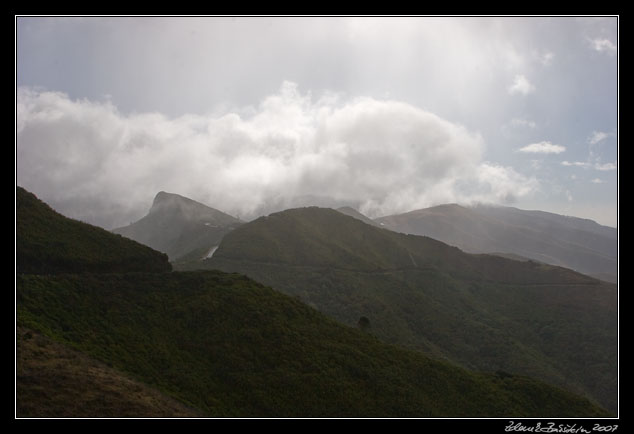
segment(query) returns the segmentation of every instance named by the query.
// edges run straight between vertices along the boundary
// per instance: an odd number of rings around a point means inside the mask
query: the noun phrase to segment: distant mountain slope
[[[473,373],[444,362],[435,361],[419,353],[384,344],[367,334],[338,324],[300,302],[241,276],[215,272],[190,273],[106,275],[99,279],[68,275],[49,276],[18,276],[18,319],[20,325],[44,332],[188,404],[208,416],[251,417],[551,417],[608,416],[607,412],[570,393],[522,376]]]
[[[479,206],[468,208],[452,204],[434,207],[376,219],[381,226],[398,232],[427,236],[458,247],[466,252],[475,253],[491,253],[495,252],[508,253],[555,265],[559,265],[615,282],[617,278],[617,262],[618,250],[616,229],[599,225],[593,221],[538,211],[527,211],[509,207]]]
[[[596,280],[564,268],[519,262],[491,255],[469,255],[452,246],[428,237],[406,235],[362,224],[358,219],[344,215],[331,209],[309,207],[284,211],[260,218],[229,234],[216,252],[214,258],[234,259],[279,264],[321,266],[347,270],[370,271],[420,269],[450,273],[473,280],[528,284],[563,283],[599,284]]]
[[[204,268],[243,273],[288,294],[295,296],[345,324],[356,325],[362,316],[369,320],[371,333],[388,342],[419,349],[470,368],[492,371],[500,370],[534,376],[585,393],[615,412],[617,399],[617,287],[564,268],[529,261],[522,262],[491,255],[471,255],[431,238],[401,234],[371,226],[333,210],[316,208],[305,208],[284,211],[247,223],[226,236],[213,257],[206,261],[177,265],[183,269]]]
[[[25,189],[16,187],[16,267],[18,273],[39,273],[43,274],[89,272],[169,271],[171,267],[166,256],[134,241],[118,236],[114,236],[106,230],[62,216]]]
[[[380,225],[373,220],[353,208],[348,206],[349,207],[345,207],[337,208],[337,212],[338,211],[349,216],[356,218],[368,224],[375,226],[379,226]]]
[[[182,196],[164,192],[159,192],[156,196],[148,215],[131,225],[113,230],[114,232],[135,240],[167,254],[172,261],[188,254],[194,258],[204,257],[213,247],[217,246],[224,235],[243,222],[227,214]]]

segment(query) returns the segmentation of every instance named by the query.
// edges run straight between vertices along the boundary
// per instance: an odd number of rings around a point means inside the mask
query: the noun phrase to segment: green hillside
[[[166,262],[165,256],[118,236],[63,217],[38,201],[32,194],[18,190],[17,218],[19,226],[16,254],[24,251],[16,276],[16,411],[18,417],[148,416],[321,417],[458,417],[602,417],[610,414],[587,399],[527,377],[504,373],[475,373],[403,348],[386,344],[370,334],[377,323],[360,321],[363,330],[342,325],[299,301],[241,275],[212,271],[157,273]],[[140,271],[142,260],[147,260],[147,271]],[[121,265],[127,260],[136,262],[126,268]]]
[[[371,417],[536,416],[543,417],[606,416],[605,412],[584,399],[525,377],[472,373],[444,362],[435,361],[421,354],[381,343],[366,333],[340,325],[300,302],[241,276],[215,272],[164,273],[138,273],[91,277],[86,275],[18,276],[18,325],[39,331],[177,399],[209,416],[264,417]]]
[[[148,271],[155,272],[171,271],[171,266],[166,255],[155,251],[146,246],[120,236],[115,236],[106,230],[62,216],[40,200],[36,196],[20,187],[16,187],[16,265],[18,273],[52,274],[59,273],[84,273]]]
[[[201,417],[200,413],[140,382],[133,380],[105,364],[55,341],[32,330],[19,327],[17,331],[17,350],[16,413],[18,417]]]
[[[277,213],[244,225],[226,236],[213,257],[205,261],[174,265],[182,269],[207,268],[242,273],[301,300],[345,324],[355,327],[362,315],[370,321],[369,332],[387,342],[421,350],[440,359],[446,359],[472,369],[494,372],[499,370],[536,377],[590,397],[613,411],[617,409],[617,289],[615,285],[605,283],[563,268],[528,261],[522,262],[491,255],[471,255],[430,238],[396,233],[364,224],[358,220],[328,209],[304,208]]]
[[[327,208],[310,207],[289,210],[262,217],[227,235],[226,239],[214,254],[214,258],[238,260],[247,259],[251,262],[291,265],[326,267],[343,270],[365,271],[406,270],[425,270],[445,273],[475,281],[489,281],[505,283],[537,284],[574,283],[595,285],[600,283],[589,277],[564,268],[530,262],[524,263],[492,255],[469,255],[454,247],[427,237],[401,234],[367,225],[356,219]]]

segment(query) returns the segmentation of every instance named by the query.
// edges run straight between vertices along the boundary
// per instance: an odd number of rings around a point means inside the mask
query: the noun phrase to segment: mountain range
[[[614,228],[599,225],[594,221],[539,211],[522,210],[510,207],[481,205],[466,207],[455,204],[447,204],[379,218],[373,220],[348,205],[336,210],[371,225],[382,227],[396,232],[426,236],[459,248],[468,253],[489,253],[523,261],[531,260],[564,267],[616,284],[618,277],[618,231]],[[147,215],[135,223],[112,231],[167,254],[172,262],[179,262],[202,259],[213,254],[224,236],[244,222],[223,212],[180,195],[171,193],[158,192]],[[323,198],[316,198],[323,202],[329,202]]]
[[[388,342],[408,346],[473,369],[506,369],[537,377],[584,393],[612,410],[616,409],[616,361],[613,356],[606,362],[598,353],[616,354],[616,289],[570,270],[546,265],[553,264],[584,271],[606,281],[617,281],[617,235],[615,229],[599,225],[592,221],[537,211],[527,211],[506,207],[479,206],[468,208],[452,204],[372,220],[351,207],[341,207],[326,216],[323,208],[310,207],[272,214],[248,223],[233,235],[229,233],[242,224],[233,220],[229,230],[222,230],[211,244],[202,242],[194,254],[182,255],[174,264],[179,270],[216,269],[247,274],[290,295],[297,296],[312,306],[349,325],[355,325],[361,316],[374,318],[373,334]],[[541,314],[551,308],[548,302],[535,306],[525,296],[517,298],[512,292],[492,288],[501,285],[542,285],[541,292],[574,293],[567,310],[556,313],[572,322],[559,321],[557,333],[566,335],[565,342],[553,341],[547,317]],[[579,333],[568,333],[573,327],[591,328],[598,322],[608,328],[591,332],[594,343],[590,362],[564,357],[556,352],[556,345],[568,345],[568,340],[581,339]],[[185,205],[195,204],[195,210],[212,209],[177,195],[169,195],[170,202],[141,220],[149,229],[162,213],[172,215]],[[477,296],[439,293],[443,299],[429,303],[429,287],[479,286],[486,288]],[[428,235],[422,254],[413,253],[422,246],[420,237],[406,237],[407,247],[392,231],[374,232],[364,226],[394,230],[403,233]],[[571,310],[589,311],[588,306],[599,302],[606,309],[589,313],[579,326]],[[406,300],[431,311],[426,326]],[[500,334],[491,344],[495,350],[486,352],[476,343],[490,343],[491,327]],[[598,382],[587,366],[601,366],[606,378]],[[366,225],[351,225],[339,217],[342,213]],[[515,317],[506,315],[502,299],[516,310]],[[528,321],[522,312],[531,312],[543,322]],[[459,246],[461,251],[442,243],[432,244],[435,239]],[[164,251],[169,249],[154,240],[150,245]],[[469,252],[490,252],[489,256],[465,255]],[[467,327],[470,332],[458,337],[456,331]],[[581,355],[580,346],[573,346],[570,352]],[[385,288],[398,288],[402,290],[385,294]],[[178,222],[172,219],[174,231],[178,231]],[[505,261],[496,260],[490,255],[510,259]],[[376,277],[357,273],[380,273]],[[518,326],[519,318],[524,318],[526,323]],[[375,232],[388,235],[376,238]],[[160,229],[146,233],[164,233]]]
[[[431,238],[394,233],[329,209],[311,208],[285,211],[241,225],[229,219],[219,245],[213,256],[180,254],[184,260],[171,263],[176,268],[241,269],[252,277],[218,271],[171,271],[167,256],[120,236],[61,216],[24,189],[16,189],[16,296],[17,328],[16,415],[48,417],[52,415],[100,416],[113,414],[258,417],[601,417],[616,413],[616,287],[563,268],[484,255],[470,255]],[[162,193],[149,222],[186,220],[182,197]],[[533,374],[563,388],[529,378]],[[259,275],[270,288],[250,279]],[[200,243],[198,251],[210,248]]]
[[[539,211],[530,211],[509,207],[480,205],[471,207],[465,207],[455,204],[448,204],[375,219],[381,226],[398,232],[428,236],[454,246],[471,253],[494,253],[509,254],[546,263],[566,267],[616,284],[618,274],[618,234],[615,228],[599,225],[594,221]]]
[[[343,323],[354,327],[363,316],[370,323],[371,333],[386,342],[420,350],[439,359],[451,361],[467,368],[494,372],[499,370],[533,376],[584,394],[614,411],[617,405],[617,286],[564,268],[531,261],[517,261],[494,255],[470,254],[431,238],[398,233],[366,224],[360,220],[330,209],[311,207],[275,213],[246,224],[226,235],[213,257],[206,260],[173,264],[180,270],[213,269],[241,273],[299,299]]]

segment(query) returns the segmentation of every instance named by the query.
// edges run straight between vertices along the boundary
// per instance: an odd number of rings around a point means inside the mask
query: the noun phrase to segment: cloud
[[[527,95],[535,91],[535,86],[529,82],[527,78],[523,75],[516,75],[512,84],[508,88],[508,92],[512,95],[516,94]]]
[[[531,194],[540,188],[539,182],[534,178],[527,178],[509,167],[505,167],[486,162],[479,166],[477,180],[478,185],[487,186],[489,190],[481,188],[481,192],[474,192],[472,201],[485,202],[491,202],[493,197],[495,202],[506,204],[512,204],[520,198]]]
[[[109,228],[127,224],[146,213],[154,195],[161,190],[182,194],[243,218],[256,217],[259,212],[300,204],[303,198],[328,197],[339,203],[352,203],[373,217],[442,203],[476,201],[509,203],[536,190],[538,183],[534,178],[527,178],[510,168],[483,161],[484,144],[481,137],[432,113],[399,101],[358,98],[343,100],[341,96],[328,93],[318,98],[299,92],[297,85],[286,81],[279,91],[249,110],[235,110],[213,115],[186,115],[171,119],[159,113],[122,114],[109,102],[74,101],[64,94],[19,88],[17,102],[17,182],[67,215]]]
[[[545,66],[549,66],[552,62],[555,56],[554,53],[550,52],[547,52],[543,54],[540,59],[541,63]]]
[[[590,181],[595,184],[601,184],[605,182],[601,179],[599,178],[595,178]]]
[[[530,160],[530,165],[532,169],[536,170],[540,170],[542,167],[542,160],[541,160],[534,159]]]
[[[567,149],[564,146],[552,144],[551,142],[547,141],[542,141],[542,142],[530,144],[523,147],[519,149],[519,152],[528,153],[553,154],[558,154],[563,152]]]
[[[527,127],[533,129],[537,127],[537,124],[533,121],[528,119],[518,118],[513,118],[510,122],[512,126],[517,127]]]
[[[605,163],[603,164],[599,163],[595,163],[593,167],[597,170],[602,171],[610,171],[618,169],[616,163]]]
[[[578,162],[561,161],[563,166],[571,167],[573,166],[577,167],[581,167],[585,169],[592,168],[599,171],[610,171],[618,169],[616,163],[603,163],[597,162],[593,163],[587,162]]]
[[[565,160],[560,163],[564,166],[571,167],[571,166],[582,167],[587,168],[591,166],[591,164],[587,162],[570,162]]]
[[[599,131],[593,131],[592,135],[588,138],[588,142],[593,145],[598,143],[613,135],[612,133],[607,133]]]
[[[542,66],[547,67],[551,65],[554,58],[555,58],[555,54],[549,51],[541,52],[541,53],[537,51],[533,51],[532,55],[533,59],[534,59],[542,65]]]
[[[599,52],[604,52],[610,55],[615,55],[617,52],[617,46],[608,39],[604,38],[598,38],[594,39],[589,39],[590,46],[595,50]]]

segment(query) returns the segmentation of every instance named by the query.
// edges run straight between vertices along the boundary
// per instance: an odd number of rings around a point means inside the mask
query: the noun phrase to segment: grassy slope
[[[196,417],[202,414],[143,384],[128,377],[100,362],[32,330],[21,327],[17,329],[17,350],[16,417]]]
[[[419,416],[485,416],[594,417],[608,414],[584,399],[524,377],[509,377],[473,373],[410,351],[387,345],[360,331],[342,326],[300,302],[241,276],[215,272],[174,273],[166,274],[139,274],[31,276],[17,276],[18,324],[40,332],[106,363],[113,368],[180,400],[209,416]]]
[[[370,318],[372,333],[386,341],[416,348],[471,368],[494,371],[499,369],[538,377],[588,395],[615,411],[617,404],[617,324],[616,287],[562,268],[529,262],[521,262],[488,255],[470,255],[429,238],[403,235],[371,227],[331,210],[313,208],[286,211],[250,223],[229,234],[211,260],[189,265],[241,272],[291,295],[298,296],[310,305],[349,325],[355,325],[361,315]]]
[[[114,235],[103,229],[65,217],[57,213],[31,193],[18,186],[16,192],[16,251],[17,273],[52,274],[70,272],[115,272],[146,271],[161,272],[172,270],[166,255],[155,251],[148,247],[123,237]]]
[[[401,234],[364,224],[356,219],[330,209],[311,207],[289,210],[260,218],[230,233],[213,256],[219,258],[240,260],[245,258],[252,262],[292,265],[329,267],[338,269],[370,272],[374,271],[415,269],[436,271],[471,280],[529,284],[571,283],[596,284],[596,280],[564,268],[534,263],[524,263],[492,255],[468,255],[454,247],[427,237]]]

